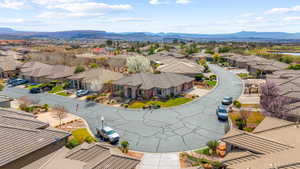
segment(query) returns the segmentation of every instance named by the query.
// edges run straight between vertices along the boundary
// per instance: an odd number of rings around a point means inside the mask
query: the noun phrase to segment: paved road
[[[173,152],[196,149],[205,146],[207,141],[214,139],[219,139],[224,133],[224,123],[217,120],[215,113],[215,109],[219,105],[222,98],[226,96],[231,96],[235,98],[239,97],[242,91],[242,83],[240,79],[230,72],[225,70],[215,65],[210,65],[211,70],[218,75],[219,84],[213,91],[195,101],[177,107],[154,110],[131,110],[120,108],[111,107],[99,104],[88,103],[79,100],[51,94],[45,93],[44,94],[30,95],[26,89],[14,88],[7,88],[1,93],[11,97],[17,98],[21,96],[28,96],[31,98],[39,99],[42,103],[46,103],[50,105],[61,104],[75,114],[85,119],[88,123],[92,131],[95,132],[95,128],[100,126],[100,118],[103,114],[105,118],[105,124],[117,129],[123,140],[129,141],[131,149],[147,152]],[[77,102],[80,106],[78,112],[75,112]]]

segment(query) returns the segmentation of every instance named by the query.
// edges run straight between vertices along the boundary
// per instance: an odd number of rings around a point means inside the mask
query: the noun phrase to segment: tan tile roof
[[[229,144],[235,145],[244,149],[247,150],[260,154],[269,154],[273,153],[287,150],[294,147],[287,145],[286,145],[274,140],[271,140],[266,138],[251,134],[245,133],[237,135],[225,138],[222,138],[221,140]]]
[[[246,149],[252,151],[257,157],[257,154],[259,158],[247,158],[243,160],[240,156],[234,157],[235,154],[231,155],[231,153],[227,154],[229,159],[232,155],[234,158],[231,159],[232,163],[227,163],[229,169],[271,169],[270,164],[273,164],[279,168],[288,169],[299,168],[300,158],[299,154],[300,150],[300,128],[297,128],[293,123],[282,120],[267,117],[256,129],[253,134],[239,134],[229,136],[225,138],[225,142],[229,142],[238,147]],[[224,160],[226,161],[226,156]],[[248,136],[251,135],[251,137]]]
[[[66,149],[65,147],[57,151],[53,158],[47,161],[43,159],[39,159],[44,163],[39,162],[35,162],[35,164],[30,164],[31,167],[35,166],[38,169],[55,169],[59,168],[68,169],[135,169],[140,162],[140,160],[120,155],[112,154],[110,149],[104,146],[99,143],[93,143],[89,144],[84,142],[83,144],[71,150]],[[28,167],[25,169],[33,169]]]
[[[288,122],[290,121],[283,120],[276,118],[266,116],[264,120],[257,126],[253,132],[254,133],[264,132],[265,131],[274,129],[288,126],[293,125],[295,124],[292,122]]]

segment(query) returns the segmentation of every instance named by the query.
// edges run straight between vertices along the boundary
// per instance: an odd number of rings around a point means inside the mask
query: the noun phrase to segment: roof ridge
[[[44,124],[48,124],[46,123],[45,123],[36,119],[31,119],[33,120],[20,117],[16,117],[19,115],[14,116],[12,115],[1,115],[0,113],[0,117],[1,116],[6,118],[17,119],[25,121],[30,121],[35,123]]]
[[[26,131],[33,132],[39,132],[39,130],[27,128],[14,126],[8,125],[6,125],[0,124],[0,127],[5,128],[9,128],[13,129]]]

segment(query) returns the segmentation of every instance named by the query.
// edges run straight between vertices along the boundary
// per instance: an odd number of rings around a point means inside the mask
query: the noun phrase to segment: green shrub
[[[203,80],[205,76],[201,73],[199,75],[198,73],[195,77],[195,80],[198,81],[202,81]]]
[[[88,136],[85,138],[85,142],[90,143],[97,141],[95,139],[95,138],[92,137],[92,136]]]
[[[210,75],[209,78],[212,82],[213,81],[217,79],[217,76],[215,75]]]
[[[97,95],[89,95],[91,96],[87,96],[86,99],[88,101],[92,101],[96,99],[97,97]]]
[[[74,73],[76,73],[74,74],[80,73],[85,71],[85,68],[82,66],[77,66],[75,69]]]
[[[300,70],[300,64],[296,64],[295,65],[291,65],[287,68],[289,69],[294,70]]]
[[[96,63],[92,63],[88,66],[90,66],[90,68],[94,69],[95,68],[99,68],[100,66]]]
[[[0,84],[0,90],[1,92],[4,88],[4,86],[1,82]]]
[[[237,100],[236,99],[233,103],[234,106],[238,108],[241,108],[242,104]]]
[[[241,118],[237,118],[236,121],[236,125],[237,125],[239,130],[242,130],[246,127],[247,123],[246,121],[245,121]]]
[[[48,104],[44,104],[43,109],[44,107],[45,111],[48,111],[49,109],[49,105]]]
[[[73,138],[74,139],[69,140],[67,144],[66,145],[67,148],[71,149],[81,144],[79,142],[77,139]]]
[[[128,153],[129,146],[129,142],[127,141],[122,141],[121,144],[121,149],[123,153]]]

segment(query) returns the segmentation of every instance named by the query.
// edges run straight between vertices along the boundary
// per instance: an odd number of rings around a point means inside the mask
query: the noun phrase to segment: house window
[[[158,95],[162,95],[162,90],[161,89],[157,89],[157,93]]]

